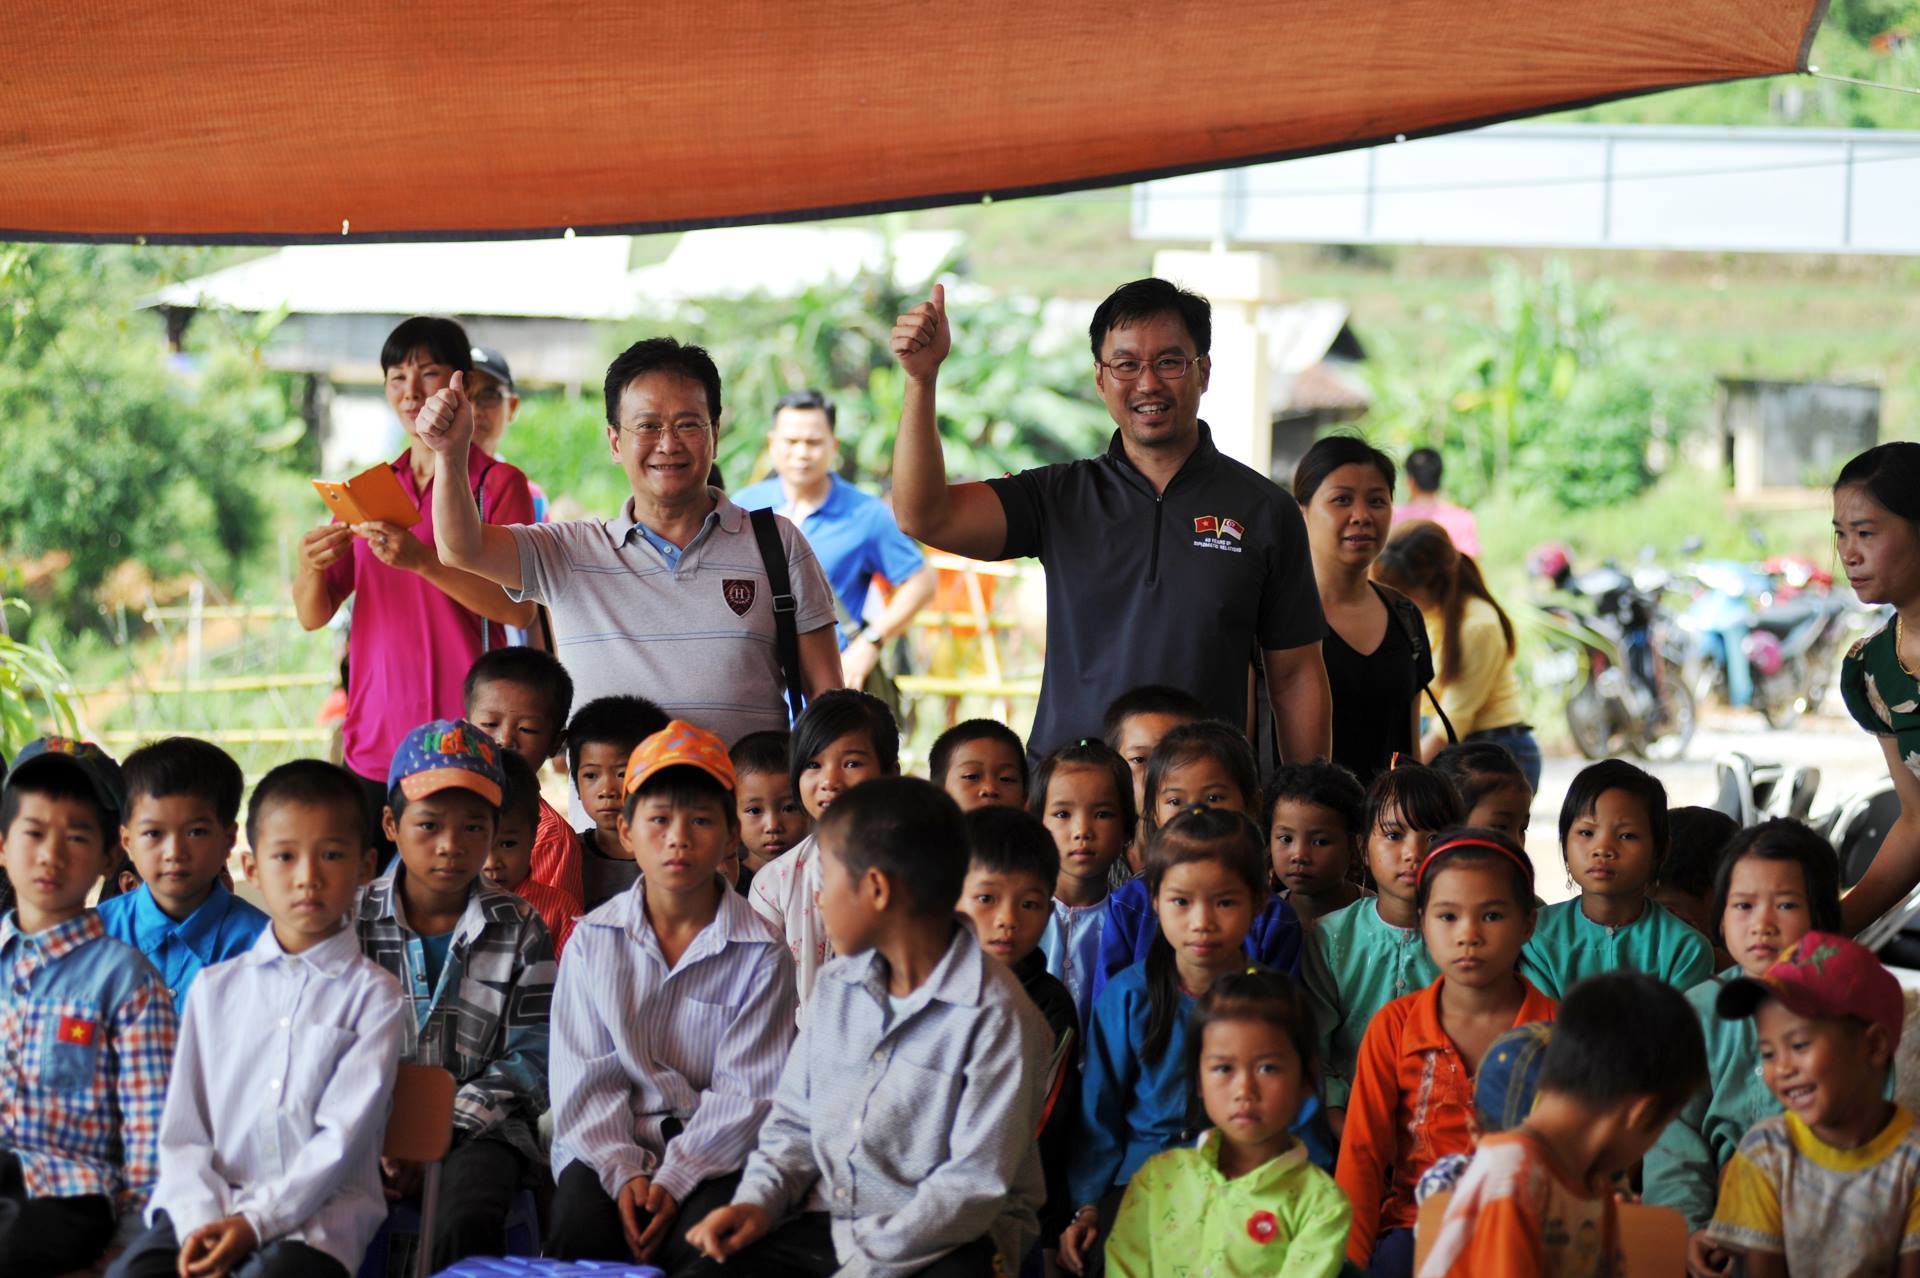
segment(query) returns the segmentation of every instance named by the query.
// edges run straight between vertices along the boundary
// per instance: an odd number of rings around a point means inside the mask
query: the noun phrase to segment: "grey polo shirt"
[[[518,546],[523,587],[509,597],[544,604],[551,610],[558,656],[575,682],[575,709],[598,697],[619,694],[647,696],[670,714],[715,732],[730,744],[750,732],[790,726],[775,649],[775,626],[766,571],[746,513],[717,490],[716,506],[674,563],[650,542],[633,517],[631,498],[616,519],[509,526]],[[796,626],[801,635],[833,625],[835,614],[828,583],[807,541],[788,520],[777,518],[797,605]]]
[[[1048,615],[1045,669],[1029,750],[1037,756],[1082,736],[1099,736],[1106,706],[1123,692],[1148,683],[1184,688],[1227,723],[1246,724],[1249,673],[1256,650],[1282,650],[1320,641],[1326,633],[1302,517],[1294,499],[1268,478],[1219,452],[1204,421],[1195,450],[1161,495],[1126,458],[1117,430],[1102,456],[1038,468],[988,481],[1005,509],[1008,531],[1001,558],[1037,556],[1045,566]]]

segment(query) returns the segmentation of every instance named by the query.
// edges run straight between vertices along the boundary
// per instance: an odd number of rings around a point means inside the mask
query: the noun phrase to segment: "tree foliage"
[[[1544,490],[1565,511],[1608,505],[1632,498],[1651,484],[1650,452],[1655,444],[1674,445],[1703,418],[1712,382],[1701,370],[1674,367],[1615,314],[1605,283],[1579,284],[1564,261],[1552,260],[1534,277],[1508,258],[1493,263],[1488,319],[1456,312],[1436,316],[1442,358],[1424,361],[1405,351],[1379,350],[1369,366],[1376,390],[1374,421],[1400,447],[1436,446],[1448,460],[1448,488],[1462,500],[1476,500],[1495,490],[1522,488]]]
[[[133,559],[155,578],[190,570],[227,580],[261,539],[261,509],[249,480],[263,441],[285,435],[289,417],[283,388],[258,363],[259,331],[250,349],[210,330],[211,345],[192,358],[169,359],[160,320],[137,309],[140,296],[195,265],[191,254],[93,247],[0,244],[0,457],[5,457],[7,482],[0,486],[0,561],[36,560],[55,552],[69,557],[54,583],[67,619],[85,619],[94,590],[122,563]]]

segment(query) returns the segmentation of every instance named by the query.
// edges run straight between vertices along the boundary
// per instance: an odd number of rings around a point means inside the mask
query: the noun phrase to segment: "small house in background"
[[[1295,467],[1318,435],[1330,427],[1361,419],[1370,408],[1370,391],[1358,366],[1368,355],[1351,326],[1349,306],[1333,299],[1311,299],[1289,304],[1261,306],[1257,320],[1267,336],[1271,370],[1272,440],[1270,474],[1275,481],[1289,488]]]
[[[1881,389],[1870,383],[1796,382],[1724,377],[1720,379],[1716,416],[1721,458],[1730,471],[1736,501],[1765,501],[1786,493],[1825,488],[1847,459],[1879,442]]]

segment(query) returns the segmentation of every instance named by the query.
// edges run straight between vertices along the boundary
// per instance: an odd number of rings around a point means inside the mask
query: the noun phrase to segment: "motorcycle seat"
[[[1782,639],[1819,614],[1822,608],[1816,600],[1798,598],[1760,610],[1754,619],[1752,628],[1767,631]]]

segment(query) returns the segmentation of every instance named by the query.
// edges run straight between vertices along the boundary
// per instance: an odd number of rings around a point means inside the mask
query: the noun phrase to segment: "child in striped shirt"
[[[680,720],[636,747],[626,768],[626,796],[620,829],[641,873],[634,886],[582,919],[556,986],[551,1045],[554,1134],[552,1164],[557,1182],[547,1254],[562,1259],[651,1263],[675,1276],[702,1259],[686,1242],[687,1228],[730,1200],[768,1109],[795,1032],[793,964],[784,947],[718,871],[739,836],[733,805],[734,771],[724,741]]]

